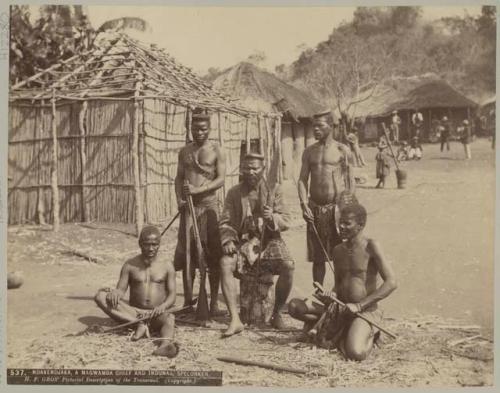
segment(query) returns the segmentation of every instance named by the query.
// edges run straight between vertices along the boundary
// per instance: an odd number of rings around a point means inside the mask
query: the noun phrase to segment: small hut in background
[[[392,111],[397,110],[402,122],[400,129],[400,140],[408,139],[410,135],[411,116],[416,108],[423,114],[424,122],[421,136],[423,140],[432,139],[433,123],[437,120],[441,120],[443,116],[447,116],[453,126],[457,126],[465,119],[471,119],[477,104],[459,92],[445,81],[433,74],[427,74],[417,77],[402,77],[389,79],[376,88],[375,93],[367,99],[357,104],[355,116],[365,117],[364,128],[360,133],[360,142],[376,141],[381,134],[380,123],[384,122],[389,125]]]
[[[211,115],[212,138],[225,147],[227,159],[227,175],[225,187],[218,195],[223,198],[225,190],[238,182],[241,145],[256,139],[260,151],[266,155],[268,170],[277,169],[268,175],[280,180],[280,115],[264,111],[256,112],[236,104],[195,75],[190,69],[178,63],[163,50],[138,42],[125,35],[115,33],[102,36],[95,50],[73,56],[11,87],[9,101],[9,131],[8,168],[9,172],[8,207],[9,225],[30,222],[52,222],[56,230],[60,222],[90,221],[136,223],[138,231],[144,222],[161,223],[174,214],[177,208],[174,186],[178,153],[189,138],[191,112],[196,108],[208,110]]]
[[[324,108],[308,94],[281,80],[274,75],[259,68],[251,63],[242,62],[224,71],[224,72],[215,79],[213,86],[217,89],[238,98],[240,104],[257,112],[267,113],[272,112],[282,115],[281,126],[281,137],[283,172],[284,179],[296,178],[304,148],[314,142],[311,118],[314,114],[319,112]]]

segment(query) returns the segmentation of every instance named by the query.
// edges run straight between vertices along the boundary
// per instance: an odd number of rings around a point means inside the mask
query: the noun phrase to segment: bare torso
[[[357,303],[376,290],[378,269],[370,251],[369,240],[365,239],[361,245],[356,246],[349,250],[345,242],[335,247],[333,256],[335,271],[335,289],[340,300],[346,303]]]
[[[181,165],[184,171],[184,179],[188,180],[190,184],[197,187],[202,186],[217,177],[217,161],[219,157],[219,147],[210,141],[201,147],[194,143],[192,143],[183,148],[181,152],[179,165]],[[195,195],[194,200],[198,200],[215,197],[216,193],[216,189],[196,196]]]
[[[142,255],[140,255],[127,262],[129,271],[128,282],[130,289],[130,305],[136,307],[146,309],[152,309],[165,301],[167,297],[167,282],[169,271],[167,262],[162,262],[157,259],[149,266],[144,263]]]
[[[309,189],[310,199],[317,204],[322,205],[330,203],[335,201],[336,194],[333,176],[334,170],[340,170],[342,163],[343,155],[339,148],[339,144],[335,142],[327,144],[322,144],[317,142],[305,150],[306,157],[310,172],[310,184]]]

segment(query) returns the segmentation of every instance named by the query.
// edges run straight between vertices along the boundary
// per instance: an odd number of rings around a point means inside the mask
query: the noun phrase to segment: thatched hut
[[[212,137],[225,147],[227,154],[227,177],[224,191],[238,181],[241,145],[250,147],[252,139],[266,156],[269,168],[279,168],[280,156],[280,116],[263,111],[255,112],[235,103],[196,76],[191,70],[177,62],[163,50],[136,41],[125,35],[117,33],[101,37],[97,50],[75,55],[11,87],[9,101],[9,164],[8,215],[9,224],[32,222],[52,222],[57,229],[60,220],[64,222],[87,221],[137,223],[138,230],[144,222],[161,223],[176,212],[176,202],[174,188],[178,153],[189,137],[191,111],[196,108],[207,109],[212,117]]]
[[[422,136],[425,141],[431,136],[433,121],[440,119],[446,115],[453,124],[457,125],[465,119],[470,119],[471,115],[477,104],[459,92],[445,81],[432,74],[427,74],[416,77],[402,77],[389,79],[376,88],[371,96],[357,105],[355,115],[366,118],[364,129],[359,137],[362,142],[372,141],[378,138],[381,132],[379,124],[384,121],[388,126],[392,110],[397,110],[402,122],[400,134],[400,139],[407,139],[410,134],[410,125],[412,112],[416,107],[423,114],[424,120],[423,132]]]
[[[325,108],[308,94],[281,80],[274,75],[259,68],[251,63],[242,62],[222,72],[214,81],[214,87],[237,98],[242,105],[258,112],[274,112],[282,115],[281,128],[283,167],[283,173],[285,179],[296,175],[304,147],[314,142],[311,120],[311,116]]]

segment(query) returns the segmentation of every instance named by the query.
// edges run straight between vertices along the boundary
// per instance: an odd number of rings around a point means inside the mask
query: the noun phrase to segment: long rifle
[[[356,317],[358,317],[362,319],[371,325],[372,325],[392,338],[395,339],[398,337],[394,334],[385,329],[373,321],[369,318],[360,313],[355,313]],[[327,297],[329,298],[333,301],[341,306],[345,307],[346,305],[345,303],[339,300],[339,299],[332,295],[328,295]],[[322,285],[317,282],[314,282],[315,289],[316,287],[320,293],[324,295],[324,290],[322,286]]]
[[[197,250],[198,265],[200,273],[200,284],[196,314],[196,319],[202,321],[207,321],[209,317],[208,303],[206,289],[206,276],[207,270],[205,253],[201,241],[193,200],[191,195],[187,195],[187,201],[192,220],[193,228],[193,232],[196,244]]]
[[[171,226],[179,216],[180,215],[180,211],[178,211],[174,217],[173,217],[169,223],[165,228],[160,235],[161,238],[165,233]]]

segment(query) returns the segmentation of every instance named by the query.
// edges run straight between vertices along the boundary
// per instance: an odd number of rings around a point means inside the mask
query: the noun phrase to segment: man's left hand
[[[348,303],[347,302],[346,307],[351,313],[356,314],[362,311],[359,303]]]
[[[162,305],[155,307],[152,311],[150,315],[150,319],[152,319],[159,316],[165,312],[168,308],[167,306],[162,304]]]
[[[263,208],[263,218],[267,221],[272,221],[273,219],[273,208],[269,206],[265,205]]]

